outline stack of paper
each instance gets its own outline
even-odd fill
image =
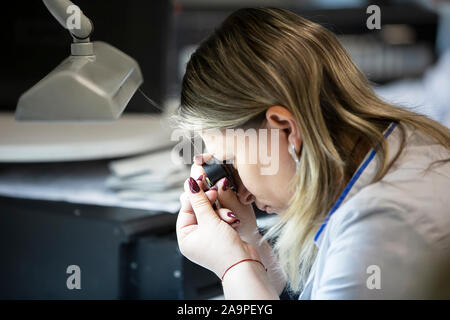
[[[118,160],[110,162],[109,167],[112,174],[106,181],[106,186],[110,189],[115,191],[120,198],[130,200],[146,200],[162,202],[179,202],[179,198],[183,190],[183,185],[189,174],[189,169],[178,160],[176,155],[172,155],[172,150],[165,150],[160,152]]]

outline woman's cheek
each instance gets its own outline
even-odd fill
[[[255,165],[250,166],[246,166],[244,170],[240,171],[239,170],[239,174],[241,181],[242,186],[249,192],[258,199],[258,198],[267,199],[267,194],[266,196],[268,186],[270,183],[270,176],[261,175],[259,171]]]

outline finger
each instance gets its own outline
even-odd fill
[[[212,205],[213,209],[216,210],[222,207],[218,200],[218,189],[216,185],[214,185],[207,191],[206,192],[207,195],[211,194],[211,199],[209,195],[208,197]]]
[[[182,229],[188,226],[195,225],[197,225],[197,221],[196,217],[194,213],[186,192],[184,192],[180,197],[181,207],[180,211],[178,215],[176,223],[176,227],[177,233]]]
[[[184,192],[180,195],[180,199],[181,207],[180,211],[187,212],[189,213],[194,214],[194,210],[192,208],[191,203],[186,192]],[[217,199],[217,188],[213,188],[205,192],[205,193],[208,198],[212,206],[216,201]]]
[[[233,229],[237,229],[240,225],[240,220],[239,220],[235,221],[235,222],[231,224],[231,226]]]
[[[240,202],[235,192],[230,188],[230,184],[227,178],[222,178],[224,179],[219,180],[217,184],[218,190],[218,199],[222,206],[228,208],[233,212],[242,212],[242,210],[245,206]]]
[[[201,165],[193,164],[191,167],[190,176],[196,180],[198,180],[204,176],[205,174],[203,167]]]
[[[193,216],[195,217],[195,215],[187,194],[186,192],[185,192],[180,195],[180,199],[181,207],[180,211],[187,213],[189,213]],[[217,198],[217,190],[218,189],[214,188],[210,190],[209,190],[205,193],[211,204],[212,205],[216,202]]]
[[[188,198],[188,196],[186,192],[183,192],[180,196],[179,200],[180,198],[181,207],[180,211],[191,212],[193,213],[193,210]]]
[[[199,181],[199,186],[204,190],[208,189],[208,187],[204,177],[205,177],[205,173],[203,168],[201,165],[193,164],[191,167],[191,169],[190,176],[194,179],[198,181]]]
[[[197,182],[191,177],[186,180],[184,187],[196,217],[199,225],[205,223],[218,222],[219,218],[218,216],[212,207],[210,201],[203,190],[199,187]],[[217,192],[213,190],[212,192]]]
[[[188,224],[190,223],[185,224],[183,221],[185,217],[185,214],[181,213],[178,216],[176,224],[176,233],[178,241],[182,241],[188,234],[194,231],[198,228],[198,224],[194,223],[195,224]],[[191,215],[193,214],[188,214]]]
[[[236,214],[228,209],[224,208],[222,208],[217,210],[219,217],[224,221],[231,225],[236,223],[239,224],[240,222]]]
[[[215,205],[218,195],[217,189],[211,189],[205,192],[205,193],[210,202],[210,203],[214,210],[216,210]]]
[[[206,153],[203,154],[195,155],[193,161],[194,159],[194,164],[201,166],[202,165],[206,163],[214,157],[210,154]]]

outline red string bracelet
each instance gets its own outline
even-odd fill
[[[226,269],[221,278],[222,282],[224,278],[224,277],[229,270],[235,266],[243,262],[250,261],[257,262],[262,265],[266,272],[267,272],[267,267],[266,269],[264,265],[261,261],[254,259],[244,259],[235,263]]]

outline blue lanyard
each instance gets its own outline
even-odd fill
[[[314,238],[314,242],[316,242],[327,224],[331,216],[340,206],[352,188],[363,172],[372,160],[376,154],[376,150],[374,148],[366,160],[360,167],[348,183],[336,202],[329,212],[327,216],[317,232]],[[384,137],[387,138],[392,132],[396,126],[396,123],[392,123],[386,132],[385,131]]]

